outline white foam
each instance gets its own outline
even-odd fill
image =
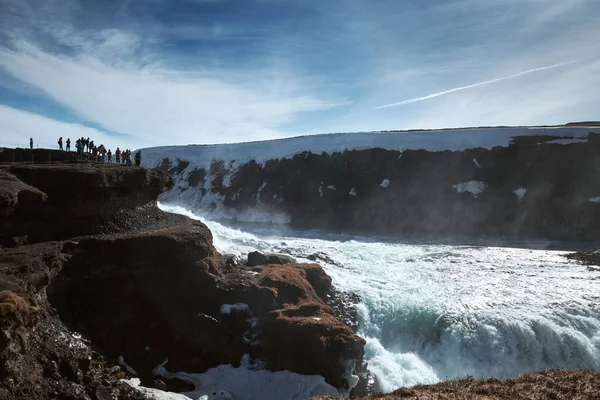
[[[506,378],[541,369],[565,368],[570,369],[600,369],[600,280],[595,272],[565,259],[564,252],[508,248],[423,244],[407,244],[378,241],[376,237],[361,238],[315,232],[310,233],[287,230],[278,235],[265,237],[226,227],[218,223],[204,220],[212,231],[215,245],[223,253],[242,255],[257,249],[265,253],[284,253],[295,257],[300,262],[312,262],[306,257],[316,253],[325,255],[331,262],[320,262],[337,288],[358,293],[364,301],[356,307],[359,318],[359,335],[367,339],[365,359],[385,390],[465,376]],[[161,205],[162,209],[194,215],[180,208]]]
[[[329,185],[328,184],[327,189],[335,191],[337,190],[337,187],[334,185]]]
[[[354,198],[357,194],[355,187],[352,187],[349,193],[350,196],[354,196]]]
[[[481,168],[479,163],[478,162],[476,158],[473,158],[472,160],[474,164],[475,164],[477,168]]]
[[[379,186],[383,188],[388,188],[390,183],[389,179],[385,178],[387,179],[385,179],[381,182]]]
[[[478,195],[482,193],[487,188],[487,184],[485,182],[475,181],[466,182],[454,185],[453,186],[458,193],[462,193],[466,192],[471,193],[474,197],[478,197]]]
[[[596,197],[592,197],[588,199],[589,202],[596,203],[600,203],[600,196]]]

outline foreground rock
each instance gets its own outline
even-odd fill
[[[594,400],[600,398],[600,371],[580,371],[548,370],[524,375],[517,378],[505,380],[468,378],[443,382],[433,385],[421,385],[406,389],[401,389],[389,394],[379,394],[358,398],[362,400],[378,399],[383,400],[518,400],[545,400],[549,399],[560,400]],[[313,397],[313,400],[334,400],[330,397]]]
[[[182,382],[157,380],[153,369],[167,360],[166,368],[171,371],[200,372],[226,363],[238,367],[243,356],[270,369],[322,375],[335,388],[350,389],[356,382],[362,363],[364,340],[355,335],[350,327],[336,318],[334,310],[326,304],[332,281],[317,264],[281,264],[279,259],[265,258],[279,263],[251,267],[227,262],[214,249],[210,232],[204,224],[182,216],[164,213],[156,207],[156,194],[170,186],[170,179],[163,172],[136,168],[93,167],[85,166],[32,166],[4,168],[0,177],[6,184],[0,193],[3,241],[10,246],[0,249],[0,373],[0,398],[23,399],[63,398],[68,399],[143,398],[120,380],[135,373],[144,385],[185,392],[191,388]]]
[[[588,265],[600,266],[600,250],[595,250],[591,251],[584,251],[567,254],[566,257],[569,259],[577,261],[582,263]]]
[[[173,185],[168,175],[155,170],[139,168],[130,168],[114,165],[98,167],[86,164],[79,165],[17,165],[0,167],[0,245],[11,245],[65,239],[82,235],[106,233],[136,228],[127,224],[126,218],[120,218],[116,213],[154,204],[158,195]],[[137,221],[146,224],[153,221]]]

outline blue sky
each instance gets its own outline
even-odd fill
[[[90,136],[113,147],[138,147],[167,144],[238,142],[317,133],[472,126],[558,124],[573,120],[600,120],[600,23],[600,1],[592,0],[105,0],[0,0],[0,145],[24,145],[31,135],[42,145],[54,145],[58,136]]]

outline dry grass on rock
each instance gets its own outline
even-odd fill
[[[360,398],[357,400],[371,400],[375,399],[386,400],[523,400],[600,400],[600,371],[592,371],[548,370],[528,374],[509,380],[467,378],[442,382],[434,385],[420,385],[410,388],[404,388],[388,394],[378,394]],[[333,398],[319,396],[311,400],[333,400]]]

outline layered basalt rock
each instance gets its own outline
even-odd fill
[[[176,202],[180,196],[188,206],[236,222],[286,222],[295,227],[413,236],[474,236],[593,241],[600,232],[600,192],[593,183],[600,179],[600,135],[593,133],[578,139],[550,135],[554,132],[550,129],[548,135],[515,137],[508,147],[472,148],[461,151],[387,150],[376,148],[317,154],[307,151],[285,158],[263,161],[205,160],[210,166],[202,166],[200,159],[194,164],[182,159],[166,158],[159,162],[177,181],[169,199]]]
[[[104,166],[100,167],[87,164],[75,165],[21,165],[0,167],[0,180],[2,184],[0,191],[0,243],[5,245],[63,239],[86,234],[109,233],[115,229],[115,225],[104,226],[116,218],[117,213],[155,204],[158,194],[171,187],[172,182],[168,175],[156,170],[116,166]]]

